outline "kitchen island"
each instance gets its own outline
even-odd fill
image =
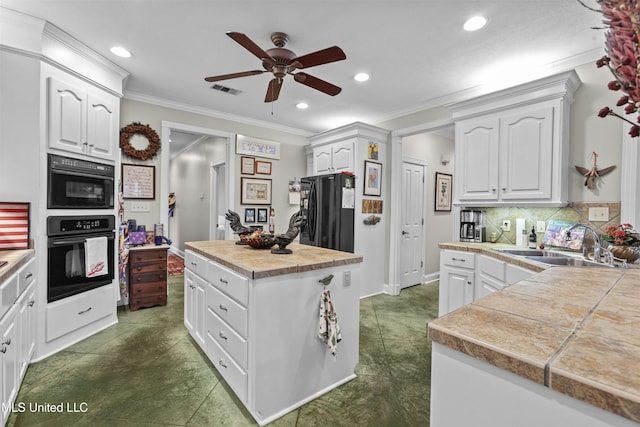
[[[428,324],[429,336],[433,343],[432,362],[431,425],[436,427],[465,425],[572,426],[637,426],[640,418],[640,342],[638,331],[640,324],[640,269],[550,267],[531,277],[462,307]],[[505,261],[509,256],[489,249],[487,245],[479,245],[468,249],[490,256],[492,252]]]
[[[293,243],[287,246],[294,253],[286,255],[271,254],[270,250],[259,250],[230,241],[185,242],[185,326],[230,387],[260,425],[266,424],[354,378],[359,352],[359,288],[361,256],[332,250]],[[324,290],[329,290],[342,336],[334,355],[326,342],[318,338],[321,298]]]

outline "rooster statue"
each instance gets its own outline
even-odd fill
[[[242,225],[240,217],[236,212],[229,210],[225,215],[226,220],[229,221],[231,229],[234,231],[234,234],[238,234],[239,236],[243,235],[247,235],[252,234],[253,230],[243,225]],[[240,240],[235,243],[241,245],[247,245],[244,241]]]
[[[292,215],[289,222],[289,227],[287,231],[283,234],[278,234],[274,236],[278,248],[271,249],[271,253],[278,254],[291,254],[292,250],[285,247],[292,242],[296,238],[299,233],[301,228],[305,221],[301,211],[299,211]]]

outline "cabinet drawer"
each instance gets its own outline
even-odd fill
[[[35,280],[36,272],[36,266],[35,259],[31,259],[30,261],[19,270],[18,277],[18,295],[21,295],[28,286]]]
[[[475,254],[470,252],[452,251],[448,250],[444,250],[441,256],[443,257],[442,261],[445,265],[454,267],[463,268],[467,268],[471,269],[475,268]]]
[[[18,295],[18,276],[14,274],[0,284],[0,319],[8,311],[17,299]]]
[[[162,294],[140,295],[130,295],[130,310],[136,310],[142,307],[150,307],[162,305],[167,305],[167,297],[166,293]]]
[[[244,306],[248,306],[248,278],[240,275],[227,268],[212,262],[209,266],[209,272],[208,277],[212,285]]]
[[[130,290],[131,296],[141,295],[162,294],[166,295],[167,291],[167,286],[166,281],[162,282],[153,282],[136,284],[132,284]]]
[[[167,249],[160,249],[156,250],[150,249],[145,249],[143,250],[134,250],[130,251],[130,262],[137,263],[141,263],[153,261],[167,261]]]
[[[207,308],[216,314],[229,325],[238,333],[245,338],[247,337],[247,310],[242,306],[209,284],[206,292],[207,304]]]
[[[103,287],[48,304],[46,308],[46,338],[47,342],[94,322],[115,312],[115,304],[114,289],[112,285],[103,286]]]
[[[134,263],[130,264],[130,274],[164,271],[166,272],[167,268],[166,262],[153,262],[149,263]]]
[[[240,336],[219,317],[212,311],[208,308],[207,313],[207,334],[217,341],[217,342],[245,371],[247,368],[247,340]]]
[[[207,334],[206,339],[206,351],[208,356],[218,371],[231,388],[233,389],[237,396],[242,402],[246,402],[247,398],[247,374],[224,350],[211,335]]]
[[[167,273],[166,268],[165,270],[153,272],[143,273],[137,273],[131,274],[130,279],[130,285],[138,284],[142,283],[166,281],[167,279]]]
[[[206,278],[208,271],[208,266],[209,262],[206,258],[189,250],[185,251],[185,267],[201,277]]]
[[[478,264],[480,273],[490,276],[502,282],[506,281],[505,280],[505,262],[488,256],[480,255],[478,258]]]

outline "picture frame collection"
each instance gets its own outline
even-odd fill
[[[273,174],[273,162],[265,159],[280,159],[280,143],[252,138],[238,135],[236,143],[236,154],[240,156],[240,169],[241,175],[241,184],[240,188],[242,205],[251,205],[244,208],[244,222],[249,224],[268,223],[269,219],[269,209],[272,202],[272,179],[267,177]]]

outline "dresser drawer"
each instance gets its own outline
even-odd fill
[[[247,374],[224,350],[211,335],[207,334],[206,339],[206,353],[218,371],[227,383],[234,391],[239,399],[243,402],[247,402]]]
[[[154,272],[163,271],[167,271],[167,262],[151,262],[149,263],[138,263],[130,264],[130,274],[141,273]]]
[[[138,284],[142,283],[166,281],[167,279],[167,273],[166,268],[165,270],[153,272],[143,273],[135,273],[130,275],[130,285]]]
[[[189,250],[185,250],[185,267],[196,274],[204,278],[208,277],[207,276],[208,270],[208,266],[209,262],[206,258]]]
[[[223,349],[245,370],[247,369],[247,340],[240,336],[219,317],[212,311],[208,308],[207,313],[207,334],[214,338]]]
[[[137,263],[141,263],[153,261],[164,261],[166,265],[167,255],[167,249],[156,249],[158,250],[144,248],[146,249],[134,250],[130,250],[130,262]]]
[[[244,306],[248,306],[248,285],[249,279],[227,268],[215,263],[211,262],[209,266],[209,273],[207,277],[209,278],[211,284],[224,293],[237,301]]]
[[[115,312],[115,298],[113,285],[107,285],[94,290],[88,291],[65,299],[48,304],[45,309],[46,315],[46,342],[50,341],[75,330],[83,327]]]
[[[485,255],[479,255],[478,258],[478,265],[480,273],[490,276],[500,281],[505,282],[505,262]]]
[[[448,250],[444,250],[441,254],[444,265],[453,267],[475,269],[475,254],[470,252],[452,251]]]
[[[166,281],[162,282],[152,282],[136,284],[132,284],[130,290],[131,296],[141,295],[162,294],[167,295],[167,286]]]
[[[206,292],[207,308],[216,314],[229,325],[239,334],[246,339],[247,335],[247,312],[246,308],[242,306],[209,284]]]
[[[144,307],[163,306],[167,304],[167,297],[166,293],[162,294],[140,295],[131,295],[129,305],[130,303],[130,310],[136,310],[139,308]]]

